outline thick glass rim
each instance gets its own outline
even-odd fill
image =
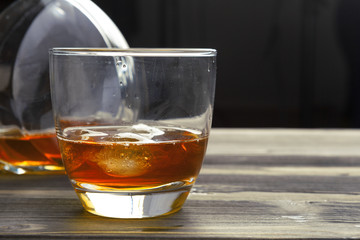
[[[92,56],[125,56],[162,57],[183,57],[187,56],[196,57],[201,57],[216,56],[217,52],[216,49],[206,48],[130,48],[126,49],[114,48],[57,48],[59,47],[48,50],[51,55],[74,55],[81,56],[79,55]]]

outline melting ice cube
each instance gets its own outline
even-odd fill
[[[133,133],[117,133],[119,134],[115,134],[114,137],[117,141],[130,142],[134,142],[149,143],[153,143],[156,141],[151,140],[151,138],[146,137],[141,134]]]
[[[143,124],[138,124],[131,127],[135,130],[136,130],[137,134],[141,135],[149,139],[151,139],[156,136],[159,136],[164,134],[164,131],[161,130],[155,127],[151,127],[147,125]]]
[[[91,136],[92,137],[96,137],[107,136],[109,135],[106,133],[95,131],[87,129],[86,130],[82,130],[81,136],[81,140],[89,140]]]
[[[132,177],[141,175],[147,172],[151,166],[150,162],[151,158],[151,154],[140,146],[134,145],[127,147],[125,145],[121,145],[110,149],[106,148],[97,153],[96,154],[95,158],[98,165],[105,173],[112,176],[121,177]]]
[[[88,140],[92,137],[99,137],[108,136],[108,133],[100,132],[101,131],[96,131],[80,127],[68,127],[70,128],[66,128],[63,133],[64,136],[67,137],[71,136],[73,139],[75,135],[76,136],[76,140]]]

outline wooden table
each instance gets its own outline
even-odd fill
[[[360,238],[360,130],[303,130],[281,129],[213,129],[207,155],[200,175],[191,195],[180,212],[166,217],[143,220],[124,220],[98,217],[84,211],[65,176],[17,176],[0,174],[0,238],[11,239],[122,239],[207,239],[211,238],[226,239],[321,239]]]

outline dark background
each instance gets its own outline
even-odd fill
[[[93,0],[96,4],[102,8],[119,27],[131,47],[197,47],[214,48],[218,50],[218,61],[217,84],[213,127],[285,127],[308,128],[358,128],[360,124],[360,47],[360,0],[177,0]],[[14,1],[8,0],[0,0],[1,10]]]

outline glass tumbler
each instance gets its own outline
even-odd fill
[[[108,217],[123,218],[143,218],[160,216],[178,211],[185,201],[199,173],[206,150],[211,125],[214,99],[216,70],[216,49],[99,49],[69,48],[55,48],[50,51],[50,74],[52,102],[57,136],[66,172],[84,208],[94,214]]]
[[[119,29],[101,9],[90,0],[15,0],[10,6],[0,13],[0,173],[4,172],[16,174],[64,174],[64,170],[55,133],[50,93],[49,68],[49,60],[48,53],[49,49],[56,46],[73,47],[91,47],[128,48],[128,44]]]

